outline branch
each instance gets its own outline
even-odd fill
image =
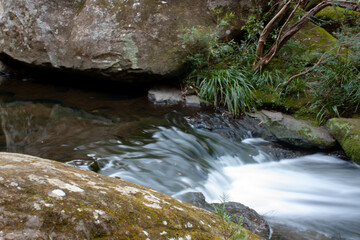
[[[309,22],[310,18],[326,7],[331,5],[332,4],[331,0],[325,0],[316,5],[316,6],[303,15],[298,21],[287,30],[286,31],[283,36],[281,36],[271,48],[258,62],[255,66],[254,68],[257,69],[261,67],[266,66],[273,58],[277,53],[282,46],[294,35],[306,24]]]
[[[263,54],[264,46],[268,37],[277,21],[286,13],[289,8],[292,1],[293,0],[289,0],[278,12],[269,22],[265,27],[261,33],[259,39],[256,51],[256,56],[260,58],[264,55]]]
[[[307,74],[312,71],[319,65],[323,62],[323,59],[325,55],[325,52],[320,58],[316,64],[312,67],[306,71],[299,73],[295,75],[288,79],[286,83],[285,83],[281,92],[283,92],[291,82],[295,79],[299,77]]]
[[[297,4],[289,16],[286,21],[283,25],[279,32],[277,39],[275,43],[275,47],[274,52],[269,59],[268,62],[270,62],[278,51],[279,50],[279,46],[280,42],[279,40],[282,34],[282,33],[287,25],[294,15],[300,5],[302,1],[303,0],[299,0]]]

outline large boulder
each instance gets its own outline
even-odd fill
[[[306,148],[311,148],[316,147],[322,149],[329,149],[334,147],[337,145],[336,141],[330,134],[326,127],[318,127],[314,126],[308,121],[296,119],[290,115],[279,112],[268,111],[266,110],[262,110],[260,111],[249,115],[260,120],[259,125],[263,126],[262,137],[269,140],[275,140],[292,145],[297,147]]]
[[[187,50],[183,48],[182,36],[184,29],[189,29],[193,26],[200,25],[212,28],[216,27],[216,17],[211,10],[217,8],[234,12],[236,16],[227,33],[234,34],[240,31],[243,19],[254,6],[266,5],[268,1],[208,0],[163,0],[94,0],[90,1],[82,0],[58,0],[54,1],[42,0],[0,0],[0,53],[11,58],[34,66],[38,66],[94,73],[116,80],[127,81],[155,79],[174,76],[180,72],[186,60]]]
[[[215,215],[207,211],[157,192],[123,180],[97,174],[93,172],[65,164],[26,155],[7,153],[0,153],[0,239],[156,239],[222,239],[223,231],[219,225],[221,220]],[[252,234],[250,239],[260,239],[256,235]]]
[[[360,118],[333,118],[328,121],[327,125],[331,133],[334,137],[340,144],[345,152],[347,156],[360,165]]]

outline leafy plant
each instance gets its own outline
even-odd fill
[[[318,84],[313,84],[311,88],[314,95],[314,99],[311,103],[311,109],[320,109],[317,117],[320,123],[324,123],[328,118],[344,116],[349,117],[359,111],[360,103],[360,26],[356,27],[351,27],[343,26],[341,30],[336,35],[340,45],[336,54],[337,55],[329,58],[331,59],[316,69],[314,71],[313,77],[316,77]]]
[[[228,196],[224,194],[223,194],[220,199],[220,204],[218,205],[213,205],[214,210],[217,215],[221,217],[220,227],[223,236],[225,240],[242,240],[249,239],[249,235],[244,231],[243,230],[242,225],[242,221],[241,217],[238,221],[236,221],[235,217],[231,216],[226,210],[226,203],[228,200]],[[236,224],[233,222],[238,222]]]
[[[253,89],[245,74],[242,73],[238,68],[231,68],[224,69],[211,69],[205,74],[199,78],[199,96],[205,100],[213,102],[214,105],[222,104],[228,107],[229,111],[235,115],[238,115],[241,110],[243,112],[254,107],[254,95],[252,91]]]
[[[242,65],[240,68],[240,64],[245,62],[249,63],[248,55],[244,54],[244,46],[240,45],[233,40],[224,42],[220,37],[225,30],[225,27],[229,25],[229,21],[235,16],[231,13],[227,13],[223,17],[218,19],[216,28],[212,30],[199,26],[194,27],[186,32],[183,37],[184,46],[189,50],[189,60],[192,66],[193,70],[187,78],[187,82],[192,88],[197,90],[198,95],[202,98],[212,103],[216,107],[220,105],[226,106],[233,115],[237,115],[241,112],[251,109],[255,106],[254,94],[252,93],[253,87],[248,79],[248,75]],[[221,11],[215,13],[219,15]]]

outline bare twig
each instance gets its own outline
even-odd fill
[[[325,54],[325,52],[320,58],[317,63],[306,71],[299,73],[295,75],[294,75],[288,79],[286,83],[284,84],[282,92],[283,92],[290,83],[295,79],[299,77],[307,74],[312,71],[323,62]]]
[[[307,74],[312,71],[318,66],[324,62],[324,58],[326,54],[325,52],[319,59],[317,63],[307,70],[292,76],[293,77],[290,77],[284,85],[282,91],[283,92],[291,82],[295,79],[299,77]],[[341,49],[343,45],[343,43],[340,43],[339,47],[338,47],[336,56],[328,61],[331,61],[337,59],[340,55]]]

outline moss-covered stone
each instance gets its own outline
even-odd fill
[[[325,8],[314,16],[321,21],[323,26],[327,31],[332,32],[336,32],[343,24],[347,24],[351,26],[355,26],[359,23],[360,13],[355,11],[350,10],[343,8],[332,6],[330,6]]]
[[[270,86],[266,91],[258,89],[254,92],[257,98],[258,104],[262,108],[268,108],[279,111],[290,113],[298,113],[299,117],[303,117],[307,114],[300,112],[308,102],[311,101],[312,97],[310,94],[305,96],[305,95],[300,97],[287,95],[288,96],[280,96],[280,89],[270,89]]]
[[[328,32],[323,28],[311,22],[308,22],[298,33],[294,35],[294,40],[301,42],[301,43],[305,48],[305,50],[307,50],[319,52],[323,52],[328,51],[334,48],[336,42],[336,38],[335,38]]]
[[[109,177],[61,163],[21,154],[0,153],[0,239],[7,239],[160,239],[222,239],[223,234],[219,224],[220,219],[214,214],[157,192],[126,181]],[[250,239],[260,239],[257,235],[253,234]]]
[[[360,16],[360,13],[355,11],[350,10],[343,8],[338,7],[328,6],[315,15],[315,16],[324,20],[342,21],[346,21],[347,19]]]
[[[263,137],[268,139],[273,138],[291,145],[304,148],[309,148],[316,147],[321,149],[325,149],[332,148],[336,146],[336,141],[331,137],[329,133],[325,127],[317,127],[313,125],[308,121],[295,119],[295,118],[289,115],[279,112],[275,112],[264,110],[251,115],[249,115],[259,119],[261,124],[264,125],[265,129]]]
[[[347,155],[349,157],[356,163],[360,164],[360,118],[353,118],[349,119],[345,118],[333,118],[328,121],[327,125],[331,133],[334,137],[340,144]]]

